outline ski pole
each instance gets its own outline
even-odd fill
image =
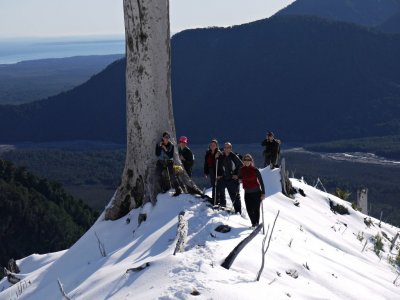
[[[262,216],[263,230],[263,235],[265,235],[265,227],[264,216],[263,201],[262,199],[261,201],[261,208]]]
[[[218,159],[216,159],[216,164],[215,177],[214,192],[214,206],[216,206],[217,190],[217,183],[218,167]]]

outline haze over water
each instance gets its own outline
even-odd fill
[[[51,58],[59,58],[75,56],[96,55],[121,54],[125,54],[125,44],[124,37],[113,36],[111,37],[74,37],[52,38],[36,38],[0,39],[0,64],[9,64],[16,63],[21,61]]]

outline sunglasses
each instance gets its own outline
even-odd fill
[[[242,161],[247,161],[251,162],[253,160],[249,159],[245,159]]]
[[[171,138],[169,136],[165,136],[162,138],[169,139]]]

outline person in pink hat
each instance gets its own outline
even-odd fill
[[[185,136],[181,136],[179,139],[179,149],[178,147],[179,156],[182,162],[183,166],[189,177],[192,177],[192,169],[194,162],[194,157],[192,151],[188,148],[187,143],[188,145],[188,138]]]

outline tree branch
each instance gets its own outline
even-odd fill
[[[266,254],[269,248],[270,244],[270,243],[275,226],[277,219],[280,213],[280,211],[279,210],[274,221],[270,236],[269,237],[268,243],[266,248],[264,251],[265,241],[268,234],[268,232],[263,241],[262,248],[262,254],[263,252],[262,260],[262,264],[257,276],[256,280],[259,281],[260,277],[264,267],[265,257]],[[269,226],[268,229],[269,231]]]

